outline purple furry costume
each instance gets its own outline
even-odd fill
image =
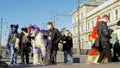
[[[44,36],[46,32],[44,29],[41,29],[35,25],[30,25],[31,35],[33,35],[32,38],[34,35],[34,41],[36,41],[37,43],[37,41],[42,43],[40,43],[42,46],[42,48],[41,48],[34,44],[33,49],[33,53],[36,54],[42,54],[43,57],[46,57],[46,38],[45,40]],[[35,36],[34,33],[34,31],[37,31],[38,33],[39,34]]]

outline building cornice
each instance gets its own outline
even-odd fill
[[[84,6],[97,6],[101,4],[103,2],[85,2],[81,4],[80,7],[81,8]],[[77,8],[76,8],[70,13],[71,17],[77,10]]]
[[[100,5],[88,13],[86,17],[88,17],[96,13],[105,8],[114,3],[118,1],[119,0],[108,0],[108,1]]]

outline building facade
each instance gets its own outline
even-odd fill
[[[86,2],[80,5],[79,16],[80,16],[79,18],[80,22],[79,20],[80,27],[79,25],[80,31],[80,37],[81,49],[91,48],[91,45],[93,43],[88,41],[88,36],[91,32],[92,31],[92,27],[95,25],[96,19],[98,15],[103,16],[101,15],[108,14],[110,16],[110,20],[108,24],[108,26],[114,30],[114,33],[117,27],[116,23],[120,20],[120,0],[109,0],[107,1],[103,2],[105,3],[101,2],[95,2],[97,1],[90,2]],[[77,29],[78,25],[78,13],[76,9],[71,13],[72,19],[72,32],[73,38],[74,48],[77,48],[78,46],[78,27]]]

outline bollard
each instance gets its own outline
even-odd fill
[[[2,58],[2,57],[0,54],[0,62]]]
[[[5,59],[6,55],[6,50],[2,50],[2,57],[4,57]]]

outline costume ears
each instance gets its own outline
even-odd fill
[[[12,24],[9,26],[12,28],[15,26]]]
[[[12,24],[10,26],[11,28],[16,27],[14,28],[19,28],[19,25],[17,23],[16,25]]]

